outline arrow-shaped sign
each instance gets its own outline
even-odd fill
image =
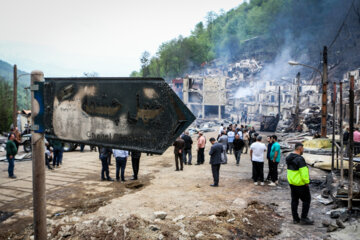
[[[45,78],[44,88],[44,124],[38,123],[40,129],[44,127],[47,138],[92,145],[96,145],[162,154],[196,118],[177,96],[164,80],[160,78]]]

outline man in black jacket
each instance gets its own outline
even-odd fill
[[[185,133],[182,137],[185,143],[183,154],[183,160],[184,164],[192,165],[192,151],[191,153],[193,141],[191,137],[189,136],[189,132],[187,131],[185,131]],[[188,156],[188,162],[187,159],[187,154]]]
[[[175,159],[176,169],[175,171],[183,170],[183,161],[182,159],[183,155],[183,151],[185,143],[184,140],[179,137],[178,137],[174,143],[173,145],[174,147],[174,151]],[[179,167],[179,160],[180,162],[180,170]]]
[[[131,180],[137,180],[138,178],[139,164],[140,162],[141,152],[137,151],[132,151],[131,153],[131,157],[133,172],[133,178],[132,176]]]
[[[236,134],[235,137],[234,142],[233,140],[234,153],[236,161],[236,165],[239,165],[241,156],[241,154],[245,145],[244,141],[242,140],[238,134]]]
[[[209,186],[216,187],[217,187],[219,182],[219,175],[220,167],[222,162],[221,155],[222,154],[224,150],[222,144],[218,143],[216,143],[215,138],[210,138],[210,143],[211,141],[212,146],[209,153],[210,157],[210,162],[212,170],[212,172],[214,180],[214,184],[212,184]]]
[[[294,152],[288,155],[286,159],[287,167],[287,178],[290,186],[291,192],[291,205],[293,220],[294,224],[300,223],[304,225],[311,225],[315,222],[308,218],[308,214],[311,200],[311,196],[309,186],[310,181],[309,172],[305,159],[302,156],[304,149],[302,143],[296,143]],[[301,217],[300,219],[298,213],[298,208],[299,200],[303,202]]]

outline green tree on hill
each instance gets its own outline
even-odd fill
[[[10,126],[12,122],[12,92],[13,92],[11,87],[9,83],[5,81],[5,79],[1,77],[0,78],[0,103],[1,101],[0,108],[0,132],[9,131]]]

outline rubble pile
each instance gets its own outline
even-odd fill
[[[153,219],[147,220],[135,215],[131,215],[124,221],[117,220],[116,218],[104,218],[81,221],[80,217],[74,216],[67,216],[56,220],[48,219],[48,223],[50,231],[49,238],[54,239],[62,239],[66,238],[77,239],[236,239],[243,239],[266,238],[274,236],[280,233],[280,228],[283,218],[276,213],[272,206],[253,201],[249,203],[247,208],[239,211],[225,210],[210,214],[195,216],[187,216],[181,215],[172,219],[168,217],[166,212],[155,212]]]

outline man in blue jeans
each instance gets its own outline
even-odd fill
[[[125,170],[126,166],[127,158],[129,155],[128,151],[117,149],[113,149],[113,153],[116,160],[116,180],[119,181],[120,181],[119,173],[121,168],[121,181],[125,182],[126,181],[124,175]]]
[[[111,148],[102,147],[100,148],[99,146],[99,157],[102,163],[101,178],[101,180],[113,181],[114,180],[110,177],[109,172],[108,159],[109,153],[110,155],[112,151]],[[106,179],[105,177],[106,174]]]
[[[185,131],[185,133],[181,138],[184,140],[185,144],[183,154],[183,160],[184,164],[192,165],[192,147],[193,141],[191,137],[189,136],[189,132],[187,131]],[[188,156],[188,162],[187,159],[187,154]]]
[[[51,144],[53,147],[53,168],[57,167],[61,167],[60,166],[58,166],[62,164],[63,152],[63,143],[59,140],[53,140],[52,139]]]
[[[8,172],[9,178],[16,178],[16,176],[14,174],[14,167],[15,155],[17,154],[17,150],[15,142],[14,143],[15,138],[15,134],[11,133],[8,140],[6,144],[6,156],[9,164],[8,167]]]

